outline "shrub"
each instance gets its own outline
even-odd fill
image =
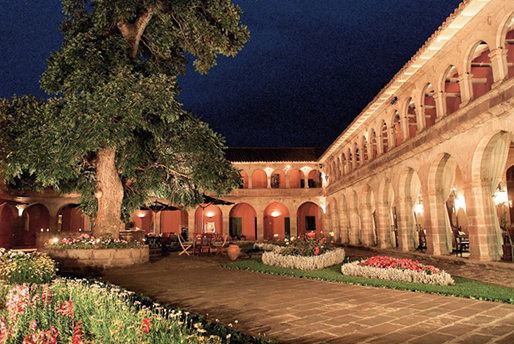
[[[7,251],[4,249],[0,249],[0,279],[9,284],[21,284],[25,283],[32,284],[41,284],[50,282],[55,278],[57,269],[54,261],[45,254],[40,252],[26,253],[19,251]]]
[[[271,265],[294,269],[307,270],[315,270],[322,269],[326,267],[341,263],[345,257],[345,253],[343,249],[338,248],[338,249],[326,252],[319,255],[308,256],[290,255],[284,255],[283,253],[286,249],[281,250],[280,252],[274,251],[262,253],[262,262],[267,265]]]
[[[94,236],[87,234],[82,234],[75,238],[56,238],[51,240],[47,243],[45,245],[46,248],[57,249],[96,249],[119,248],[128,248],[141,247],[144,245],[139,242],[129,242],[125,240],[119,239],[114,239],[108,236],[103,236],[99,238],[95,238]]]
[[[343,264],[340,271],[345,275],[361,277],[382,279],[394,281],[399,281],[430,284],[434,284],[446,286],[451,285],[455,283],[449,274],[430,265],[425,266],[421,264],[416,260],[404,259],[396,259],[385,256],[375,256],[366,260]]]
[[[314,232],[310,232],[303,237],[301,237],[296,239],[292,238],[289,245],[285,246],[285,248],[279,253],[286,256],[288,255],[303,256],[316,256],[328,252],[332,250],[333,237],[322,232],[318,235]]]

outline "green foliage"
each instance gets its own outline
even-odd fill
[[[6,180],[11,187],[22,190],[26,186],[40,190],[50,187],[63,192],[77,191],[81,194],[81,209],[93,216],[97,208],[95,193],[97,184],[95,167],[97,152],[107,147],[115,148],[118,173],[124,188],[123,217],[126,222],[131,213],[154,196],[167,199],[174,204],[189,206],[201,203],[203,192],[226,194],[240,184],[240,174],[224,157],[224,139],[206,124],[182,108],[176,97],[179,91],[177,76],[184,73],[189,57],[193,57],[196,70],[205,74],[214,66],[218,55],[235,56],[249,38],[249,31],[240,22],[240,9],[228,0],[209,1],[195,0],[62,0],[64,17],[61,27],[64,37],[61,49],[53,53],[41,78],[41,88],[54,97],[45,102],[26,96],[0,100],[0,153]]]
[[[221,265],[228,268],[253,271],[277,275],[281,275],[350,284],[378,287],[419,292],[468,298],[514,304],[514,289],[453,276],[455,283],[453,286],[445,286],[397,281],[375,279],[342,275],[340,265],[336,265],[320,270],[309,271],[303,270],[290,269],[274,266],[269,266],[264,264],[259,260],[243,260]]]
[[[137,241],[129,242],[125,240],[119,239],[115,239],[105,235],[99,238],[95,238],[95,237],[88,234],[82,234],[75,238],[63,238],[48,242],[44,247],[51,249],[99,249],[122,248],[136,248],[144,246],[142,243]]]
[[[286,247],[280,251],[280,254],[286,256],[290,255],[301,256],[316,256],[327,252],[332,250],[333,241],[333,237],[323,232],[321,234],[317,234],[313,232],[311,232],[303,237],[285,239],[285,244],[280,246]]]
[[[7,251],[4,249],[0,249],[0,279],[8,284],[21,284],[25,283],[32,284],[39,284],[48,283],[53,280],[56,276],[57,269],[54,261],[46,255],[40,252],[26,253],[19,251]]]

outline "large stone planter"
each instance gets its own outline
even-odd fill
[[[149,261],[149,249],[147,245],[142,247],[132,248],[87,249],[60,249],[46,248],[42,250],[58,263],[60,271],[66,273],[79,274],[83,273],[90,274],[95,272],[99,272],[105,269],[131,266],[132,265],[145,263]]]

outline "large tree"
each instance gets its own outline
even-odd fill
[[[62,0],[64,17],[61,27],[64,37],[61,49],[53,53],[41,78],[41,87],[52,97],[43,103],[28,97],[21,97],[0,103],[4,133],[1,137],[7,151],[3,151],[6,177],[10,184],[20,186],[20,180],[27,180],[43,188],[50,186],[64,192],[77,191],[81,193],[81,206],[89,214],[96,214],[94,234],[108,233],[117,236],[129,214],[154,196],[168,199],[175,204],[190,205],[201,203],[203,192],[227,193],[239,184],[239,173],[224,157],[224,139],[192,114],[184,110],[176,98],[178,91],[177,76],[184,73],[190,57],[198,73],[206,73],[214,66],[218,55],[235,56],[249,38],[249,31],[240,22],[240,9],[228,0]]]

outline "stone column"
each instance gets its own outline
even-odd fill
[[[361,218],[362,222],[361,225],[362,237],[362,241],[363,245],[368,246],[368,247],[373,246],[373,229],[371,209],[371,205],[367,199],[361,203]]]
[[[377,226],[378,226],[377,230],[377,234],[378,244],[379,248],[391,248],[391,216],[390,211],[391,213],[391,208],[388,202],[378,202],[377,211]]]
[[[308,179],[308,173],[304,173],[304,182],[305,188],[309,189],[307,188],[309,188]]]
[[[256,209],[257,219],[257,240],[262,241],[263,239],[264,228],[263,227],[264,215],[264,211],[260,209]]]
[[[156,234],[160,234],[162,233],[161,222],[161,216],[162,212],[161,211],[155,212],[157,213],[152,212],[153,216],[154,224],[154,230]]]
[[[222,231],[220,231],[221,234],[228,235],[230,234],[230,210],[229,206],[223,206],[222,213],[222,223],[223,223],[222,227]]]
[[[492,197],[491,187],[489,181],[479,181],[475,184],[467,183],[464,188],[464,195],[466,202],[466,213],[468,221],[468,225],[470,246],[470,259],[489,261],[500,260],[501,252],[500,254],[502,240],[495,207]]]
[[[252,181],[253,172],[255,171],[251,170],[253,171],[249,171],[248,174],[248,188],[251,189],[253,188]]]
[[[446,106],[445,97],[443,91],[439,92],[434,93],[434,98],[436,106],[436,122],[438,122],[443,119],[446,115]]]
[[[423,196],[423,200],[429,200],[424,202],[424,207],[426,218],[430,218],[429,224],[427,227],[427,253],[434,255],[441,255],[448,254],[447,236],[448,216],[446,208],[445,201],[441,195],[442,190],[437,190],[430,188],[428,191],[428,197]],[[426,214],[428,210],[430,214]]]
[[[488,55],[491,61],[492,66],[493,78],[494,82],[492,86],[493,88],[500,84],[504,80],[508,77],[508,69],[506,55],[507,57],[507,49],[497,48],[490,51],[489,55]]]
[[[285,173],[285,188],[289,189],[290,187],[290,170],[287,170]]]
[[[412,197],[408,196],[406,197],[398,199],[397,218],[399,229],[399,247],[401,251],[407,251],[415,249],[415,240],[414,236],[415,230],[415,225],[413,215],[413,202]]]
[[[271,188],[271,174],[268,174],[266,171],[267,179],[267,187],[268,189]]]
[[[459,107],[461,108],[467,105],[471,100],[473,96],[472,93],[472,83],[471,78],[472,80],[470,73],[467,72],[465,73],[460,74],[459,79],[459,84],[461,96],[461,103]]]
[[[188,228],[189,238],[191,239],[194,234],[196,230],[196,220],[195,218],[196,208],[192,208],[188,209]]]
[[[402,141],[409,139],[409,133],[410,135],[409,128],[409,118],[408,118],[406,113],[400,115],[401,122],[402,136]]]

